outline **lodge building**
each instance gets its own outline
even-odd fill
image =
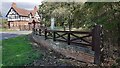
[[[38,11],[37,7],[35,6],[33,10],[28,10],[17,7],[16,3],[12,3],[11,7],[6,16],[7,17],[8,25],[10,29],[19,29],[20,30],[25,29],[29,29],[29,30],[34,27],[38,27],[39,23],[40,25],[41,16],[39,12]]]

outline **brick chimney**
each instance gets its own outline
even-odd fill
[[[37,7],[35,5],[34,10],[37,10]]]
[[[12,5],[12,7],[16,7],[16,3],[13,2]]]

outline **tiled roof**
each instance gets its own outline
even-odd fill
[[[15,7],[13,7],[16,12],[20,15],[24,16],[28,16],[30,13],[30,11],[23,9]]]
[[[19,9],[16,5],[16,3],[12,3],[12,7],[18,14],[23,16],[27,16],[31,13],[33,17],[34,15],[37,11],[38,11],[36,6],[35,5],[34,10],[30,10],[32,11],[24,9],[20,8]]]

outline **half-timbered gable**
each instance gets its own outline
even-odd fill
[[[20,18],[17,12],[12,8],[11,8],[7,16],[8,20],[9,21],[13,21],[20,20]]]
[[[39,20],[40,20],[40,14],[39,16],[38,12],[36,12],[34,17]]]

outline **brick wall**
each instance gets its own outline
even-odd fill
[[[12,22],[8,22],[10,23],[10,29],[19,30],[20,30],[20,26],[21,28],[25,26],[25,28],[29,28],[29,24],[28,23],[30,22],[26,21],[16,21]]]
[[[31,24],[27,24],[30,22],[26,21],[12,21],[14,22],[9,22],[10,24],[10,29],[17,30],[32,30],[33,26],[32,22]],[[40,24],[38,23],[36,23],[35,28],[39,28]]]

